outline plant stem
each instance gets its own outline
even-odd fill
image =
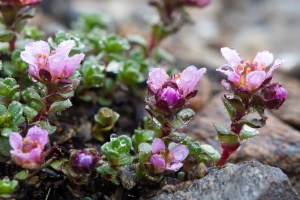
[[[13,52],[15,48],[16,36],[14,36],[12,40],[9,41],[9,51],[12,52]]]

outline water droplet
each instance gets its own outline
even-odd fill
[[[115,141],[116,140],[118,136],[115,134],[111,134],[110,139],[111,141]]]
[[[35,83],[38,82],[35,78],[30,75],[29,74],[29,79],[33,82]]]
[[[61,112],[58,112],[55,114],[60,115],[61,115]]]
[[[123,140],[120,142],[120,146],[126,146],[127,143]]]

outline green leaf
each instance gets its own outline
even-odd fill
[[[32,120],[38,113],[36,110],[28,106],[24,106],[24,113],[29,123],[30,122],[32,121]]]
[[[137,149],[139,144],[142,143],[149,143],[153,141],[154,137],[154,131],[152,130],[136,129],[135,128],[132,138],[133,147],[136,149]]]
[[[25,171],[27,170],[23,170],[19,172],[14,176],[14,179],[20,180],[24,180],[28,178],[30,174]]]
[[[229,130],[229,129],[215,123],[213,124],[218,134],[218,138],[221,143],[230,144],[230,145],[233,144],[238,144],[239,142],[239,137],[233,132]]]
[[[255,119],[247,120],[246,119],[240,120],[239,119],[238,124],[242,125],[246,125],[253,128],[260,128],[264,126],[265,126],[266,122],[266,119],[261,119],[253,118]]]
[[[13,101],[8,107],[8,111],[9,111],[13,118],[12,120],[12,124],[15,126],[17,126],[25,121],[25,119],[22,114],[23,114],[23,105],[20,103],[16,101]]]
[[[1,28],[0,31],[0,42],[8,42],[12,40],[15,36],[15,33],[13,31],[7,30]]]
[[[145,153],[151,152],[152,148],[152,146],[148,143],[140,143],[138,146],[138,152],[147,152]]]
[[[72,106],[72,104],[70,100],[68,99],[64,101],[62,101],[54,102],[50,107],[49,111],[47,112],[50,114],[62,111]]]
[[[7,137],[0,136],[0,154],[4,157],[8,157],[10,156],[10,152],[11,148],[9,141]]]
[[[239,138],[242,140],[251,138],[256,136],[259,135],[259,131],[255,129],[250,127],[251,126],[244,125],[240,133]]]
[[[48,131],[49,134],[51,134],[55,132],[56,130],[56,126],[49,125],[51,124],[47,121],[40,121],[32,123],[32,125],[36,125],[43,129]]]
[[[18,181],[14,180],[12,180],[10,181],[8,177],[6,177],[1,180],[0,181],[0,197],[2,197],[6,199],[7,198],[10,199],[10,195],[16,188],[18,184]],[[6,194],[6,197],[5,196]]]
[[[54,169],[58,171],[61,171],[61,168],[62,164],[68,161],[68,159],[64,158],[60,158],[62,159],[57,160],[53,162],[52,162],[50,166]]]
[[[231,119],[235,119],[236,115],[243,115],[246,111],[242,102],[241,98],[231,93],[229,93],[224,95],[224,99],[223,97],[222,100],[229,114]]]

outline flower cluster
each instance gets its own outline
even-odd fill
[[[174,75],[168,76],[165,70],[161,68],[155,68],[151,69],[149,73],[149,77],[147,81],[148,87],[148,97],[146,103],[157,109],[154,109],[166,114],[170,114],[175,113],[183,109],[187,104],[187,100],[197,95],[197,90],[195,90],[195,87],[202,75],[207,71],[204,67],[198,70],[195,66],[190,66],[181,73]]]
[[[267,67],[271,65],[274,59],[273,54],[267,51],[258,52],[252,63],[248,60],[242,60],[237,51],[224,46],[221,50],[223,56],[229,62],[216,70],[227,75],[227,80],[223,80],[222,84],[228,93],[224,95],[223,102],[230,116],[232,121],[230,130],[214,123],[214,125],[218,133],[219,138],[223,151],[222,155],[218,163],[218,166],[222,166],[226,163],[229,156],[237,150],[245,139],[256,136],[259,133],[254,128],[260,128],[265,125],[267,118],[264,114],[264,109],[278,109],[286,99],[287,95],[287,91],[278,83],[270,83],[272,79],[272,72],[284,62],[282,59],[277,59],[268,71],[266,71]],[[251,119],[246,118],[247,115],[253,111],[257,112],[262,119],[255,118]]]
[[[12,132],[9,138],[9,141],[11,146],[13,150],[10,151],[11,155],[13,159],[16,163],[24,168],[29,169],[36,169],[42,161],[42,154],[44,150],[44,146],[48,143],[48,132],[36,126],[34,126],[28,130],[28,132],[25,138],[23,138],[20,134],[16,132]]]
[[[168,150],[165,145],[164,141],[158,138],[153,139],[152,148],[152,156],[149,163],[153,164],[156,173],[161,173],[165,171],[165,170],[172,171],[177,171],[183,166],[182,161],[188,156],[189,152],[188,148],[184,145],[180,145],[180,144],[174,146]]]
[[[48,44],[44,41],[30,42],[25,46],[25,50],[21,52],[21,56],[22,60],[29,64],[28,73],[34,78],[38,80],[43,83],[53,82],[54,83],[68,79],[73,73],[83,59],[85,55],[83,53],[77,54],[71,57],[68,56],[72,48],[74,47],[75,43],[73,40],[69,40],[63,42],[59,44],[55,51],[50,52],[50,48]]]

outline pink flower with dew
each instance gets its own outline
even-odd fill
[[[22,60],[29,64],[28,73],[33,77],[41,81],[45,80],[50,82],[55,82],[59,79],[65,78],[66,79],[70,77],[83,59],[84,55],[83,53],[75,55],[71,57],[68,56],[72,48],[74,47],[75,43],[73,40],[69,40],[63,42],[59,44],[55,51],[50,52],[50,48],[48,44],[44,41],[30,42],[25,46],[25,50],[21,52],[21,56]],[[46,77],[43,76],[47,70]],[[51,74],[49,78],[47,74]]]
[[[216,70],[228,75],[228,80],[232,82],[235,86],[240,87],[244,87],[251,91],[259,88],[263,81],[272,76],[272,72],[284,62],[284,60],[280,59],[275,60],[274,65],[266,73],[266,69],[273,61],[273,54],[268,51],[263,51],[258,53],[254,59],[252,63],[248,60],[241,60],[241,58],[236,50],[225,47],[220,49],[223,56],[229,63],[224,65]]]
[[[27,169],[36,169],[40,163],[41,161],[41,155],[44,149],[44,147],[48,142],[48,132],[36,126],[34,126],[28,130],[28,132],[25,138],[22,138],[20,134],[15,132],[10,133],[9,141],[12,148],[10,152],[13,160],[17,164]]]
[[[183,166],[182,162],[188,155],[189,151],[187,147],[183,145],[177,145],[171,148],[167,154],[166,153],[166,148],[164,143],[161,139],[157,138],[156,137],[153,141],[152,146],[152,154],[153,154],[150,160],[150,163],[154,165],[154,167],[160,171],[162,171],[165,169],[171,171],[177,171]]]

